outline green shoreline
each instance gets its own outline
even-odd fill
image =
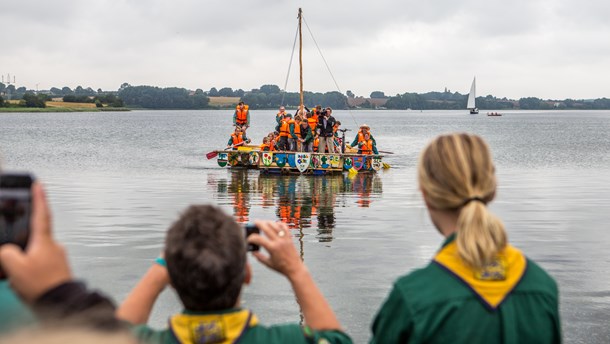
[[[9,107],[7,108],[0,108],[0,113],[43,113],[66,112],[104,112],[127,111],[131,111],[131,109],[125,108],[65,108],[59,107],[37,108],[27,108],[17,107],[13,108]]]

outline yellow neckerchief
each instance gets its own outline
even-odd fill
[[[447,239],[448,243],[435,255],[434,261],[456,276],[476,293],[481,299],[490,309],[495,310],[517,285],[520,281],[525,272],[527,265],[525,256],[517,249],[509,245],[498,255],[496,260],[478,271],[466,265],[460,257],[457,249],[457,245],[452,236]]]
[[[172,316],[169,321],[170,329],[175,338],[180,343],[215,344],[236,343],[241,337],[248,329],[257,325],[258,321],[257,317],[248,310],[238,310],[233,312],[212,314],[180,314]]]

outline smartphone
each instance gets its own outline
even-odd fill
[[[11,243],[18,245],[21,249],[25,249],[29,238],[32,196],[31,193],[31,187],[34,179],[30,173],[24,173],[6,172],[0,174],[0,245]],[[0,266],[0,280],[6,277],[4,272]]]
[[[28,241],[30,229],[31,206],[32,200],[31,187],[34,180],[33,176],[28,173],[5,172],[0,175],[0,245],[11,243],[16,244],[24,250]]]
[[[252,233],[260,234],[260,230],[259,229],[256,225],[252,224],[246,224],[245,227],[245,235],[246,239],[247,239],[249,235],[254,234]],[[258,245],[247,243],[247,251],[259,251],[260,247]]]

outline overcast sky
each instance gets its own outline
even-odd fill
[[[550,99],[610,97],[610,1],[604,0],[448,0],[416,1],[408,0],[344,1],[322,0],[294,1],[264,0],[87,0],[61,0],[45,1],[23,0],[0,0],[0,75],[16,76],[17,86],[44,89],[67,86],[74,88],[78,86],[116,90],[124,82],[134,85],[171,86],[208,90],[212,87],[250,90],[269,83],[284,87],[297,25],[297,9],[302,6],[305,20],[324,56],[337,83],[337,88],[305,26],[303,31],[304,43],[304,82],[306,90],[322,92],[351,90],[357,95],[367,96],[376,89],[390,95],[407,92],[450,91],[468,94],[473,77],[477,77],[477,94],[516,99],[528,96]],[[296,55],[286,90],[298,91],[298,69]]]

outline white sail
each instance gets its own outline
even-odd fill
[[[476,76],[473,80],[470,90],[470,91],[467,103],[467,109],[476,109],[475,101],[476,97]]]

